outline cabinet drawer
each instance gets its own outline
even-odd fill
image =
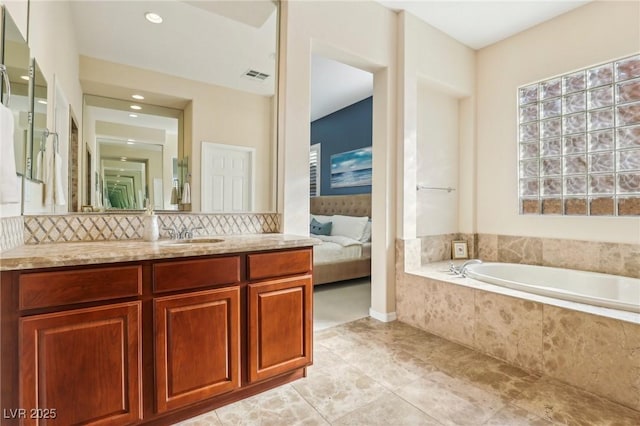
[[[154,292],[163,292],[204,287],[213,285],[228,284],[232,284],[240,282],[240,256],[230,256],[226,257],[157,263],[153,265],[154,287]]]
[[[249,280],[256,280],[274,277],[300,274],[304,274],[312,270],[312,249],[302,249],[300,250],[293,250],[269,253],[251,254],[248,255],[248,272]]]
[[[130,266],[112,267],[70,270],[57,272],[26,273],[19,276],[19,306],[21,310],[103,300],[142,295],[142,268],[139,264]]]

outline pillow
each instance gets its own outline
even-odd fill
[[[363,243],[371,242],[372,230],[372,224],[371,220],[368,220],[366,224],[364,229],[363,234],[360,240]]]
[[[332,220],[332,216],[322,215],[310,214],[310,222],[314,219],[321,223],[331,222]]]
[[[331,236],[339,235],[354,239],[355,240],[360,240],[363,236],[364,230],[368,221],[368,216],[361,217],[334,215],[332,218],[332,223]]]
[[[329,236],[331,232],[332,228],[332,222],[320,223],[313,217],[310,224],[310,233],[316,235],[322,235]]]

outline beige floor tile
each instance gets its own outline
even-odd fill
[[[222,424],[218,418],[215,412],[210,412],[199,416],[176,424],[175,426],[222,426]]]
[[[441,372],[433,372],[421,379],[397,390],[395,393],[441,423],[448,425],[465,425],[476,426],[483,423],[504,407],[505,403],[501,397],[472,385],[467,382],[450,376]]]
[[[307,369],[311,371],[316,370],[320,368],[333,368],[337,365],[341,365],[345,363],[344,359],[343,359],[334,352],[320,345],[317,345],[314,350],[313,355],[313,365]]]
[[[640,425],[640,413],[605,399],[557,381],[544,377],[523,392],[515,399],[514,404],[547,420],[557,423],[569,425],[596,425],[600,426],[613,425],[621,426],[625,425],[632,426]]]
[[[441,424],[412,405],[395,395],[390,396],[392,397],[385,396],[378,399],[367,405],[352,412],[332,423],[333,426],[391,426],[436,426]]]
[[[482,389],[493,392],[497,395],[510,399],[515,398],[539,379],[539,376],[535,375],[496,359],[476,352],[474,352],[465,356],[454,371],[448,371],[454,377],[468,381],[473,385]]]
[[[309,370],[307,378],[296,381],[291,384],[300,394],[307,401],[324,417],[331,422],[354,410],[364,406],[384,395],[391,396],[390,392],[381,385],[357,369],[347,365],[338,365],[330,369]]]
[[[218,409],[216,412],[222,425],[258,425],[265,426],[270,425],[274,426],[291,425],[324,425],[328,424],[318,412],[309,404],[289,384],[280,387]]]
[[[537,416],[519,407],[511,405],[507,405],[503,409],[499,411],[485,423],[482,426],[541,426],[552,425],[552,423]]]
[[[436,370],[433,366],[419,359],[404,351],[395,351],[389,352],[380,353],[372,352],[367,354],[363,354],[360,358],[350,361],[351,365],[357,368],[367,375],[391,390],[407,385],[425,375]]]

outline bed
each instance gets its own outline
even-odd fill
[[[324,196],[312,197],[310,201],[311,222],[314,218],[321,223],[332,221],[334,234],[328,236],[318,235],[310,236],[321,239],[322,243],[314,247],[314,264],[313,275],[314,285],[323,284],[362,277],[371,276],[371,245],[370,238],[371,220],[371,194],[359,194],[358,195]],[[353,233],[359,234],[362,222],[368,222],[363,229],[361,238],[357,238]],[[341,236],[340,232],[346,234]],[[353,241],[358,240],[359,244]]]

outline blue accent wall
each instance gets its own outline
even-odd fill
[[[331,155],[366,147],[370,147],[372,143],[372,96],[317,120],[311,122],[311,144],[321,143],[321,155],[320,166],[321,170],[320,195],[341,195],[371,193],[371,185],[341,188],[331,188],[330,183],[331,166],[330,161]]]

